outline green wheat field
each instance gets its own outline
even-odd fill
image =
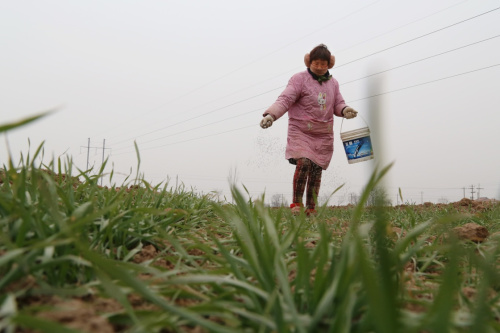
[[[496,202],[481,204],[470,200],[457,203],[387,206],[382,195],[373,197],[391,166],[385,166],[374,172],[356,206],[320,207],[316,216],[292,215],[288,209],[266,207],[261,197],[250,201],[233,186],[233,204],[219,202],[210,195],[203,196],[170,184],[152,185],[139,176],[129,178],[122,184],[110,188],[98,186],[103,176],[113,184],[113,172],[104,175],[102,170],[75,170],[71,160],[55,160],[47,164],[34,163],[44,151],[42,143],[32,155],[21,155],[18,162],[12,159],[0,168],[0,332],[388,332],[500,332],[500,205]],[[483,240],[467,240],[456,235],[455,228],[472,223],[487,228],[488,236]],[[17,123],[0,126],[1,133],[41,118],[36,116]]]

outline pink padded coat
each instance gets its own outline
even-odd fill
[[[337,80],[333,78],[321,84],[310,75],[307,70],[292,76],[287,86],[275,102],[265,111],[263,115],[271,114],[277,120],[288,111],[288,134],[285,158],[288,159],[292,158],[296,159],[304,157],[309,159],[326,170],[331,160],[333,153],[333,131],[334,115],[342,117],[342,110],[347,106],[339,90],[339,85]]]

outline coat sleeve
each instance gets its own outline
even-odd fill
[[[295,74],[289,81],[287,86],[277,99],[263,114],[263,116],[269,114],[273,116],[275,120],[276,120],[283,116],[289,109],[300,97],[302,82]]]
[[[343,97],[340,92],[338,81],[335,80],[335,96],[334,101],[335,99],[334,110],[334,114],[339,117],[343,117],[342,111],[347,105],[345,102]]]

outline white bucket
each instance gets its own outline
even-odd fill
[[[358,129],[344,132],[340,134],[348,161],[349,165],[350,164],[356,163],[372,159],[374,158],[372,145],[370,137],[370,132],[368,127]]]

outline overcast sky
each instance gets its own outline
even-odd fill
[[[134,178],[138,163],[133,141],[138,145],[141,157],[140,172],[155,185],[170,178],[170,185],[182,184],[199,192],[218,191],[229,198],[229,179],[246,188],[253,198],[265,193],[268,200],[279,193],[290,203],[294,167],[284,159],[287,127],[286,115],[267,130],[258,127],[263,111],[274,102],[293,74],[305,70],[302,56],[320,43],[325,43],[336,57],[336,65],[330,72],[338,80],[344,99],[362,116],[352,120],[335,119],[335,151],[329,168],[324,172],[320,195],[327,195],[340,185],[346,185],[330,200],[330,204],[347,204],[351,194],[359,194],[375,165],[394,162],[386,183],[390,198],[397,204],[396,193],[400,187],[405,202],[459,201],[464,195],[477,198],[477,186],[481,197],[500,198],[500,108],[500,0],[427,0],[417,1],[383,0],[360,1],[232,0],[96,1],[21,1],[0,0],[0,124],[15,121],[45,110],[58,109],[52,115],[1,137],[0,164],[7,164],[7,144],[15,162],[45,141],[44,164],[58,157],[72,159],[76,167],[85,171],[87,163],[99,169],[103,156],[110,159],[106,172],[114,171],[114,181],[120,184],[130,173]],[[376,160],[349,165],[340,140],[341,131],[370,126]]]

